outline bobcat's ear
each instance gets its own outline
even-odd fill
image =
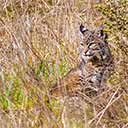
[[[101,37],[104,35],[103,26],[99,26],[101,27],[98,27],[97,32],[98,36]]]
[[[88,31],[87,27],[86,29],[81,23],[80,27],[80,31],[82,34],[86,31]]]
[[[103,28],[104,30],[103,26],[100,26],[97,30],[97,32],[98,36],[104,39],[107,39],[107,35],[104,31]]]

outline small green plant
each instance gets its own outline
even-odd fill
[[[7,98],[5,96],[1,95],[0,96],[0,109],[9,109],[9,102]]]

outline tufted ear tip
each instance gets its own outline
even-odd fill
[[[96,31],[98,34],[98,36],[104,38],[102,39],[107,39],[107,33],[104,32],[104,27],[103,26],[99,26],[97,30]]]
[[[88,31],[87,27],[86,29],[81,23],[80,28],[80,32],[83,33],[86,31]]]

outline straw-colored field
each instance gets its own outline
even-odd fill
[[[95,107],[87,104],[87,113],[88,127],[91,128],[128,128],[128,0],[117,0],[119,1],[112,0],[1,0],[0,3],[0,128],[63,128],[61,117],[62,107],[60,104],[59,100],[49,98],[49,90],[56,81],[63,76],[78,63],[78,53],[77,49],[80,41],[80,36],[79,27],[81,23],[87,26],[91,29],[94,29],[100,25],[104,25],[104,29],[108,35],[108,40],[115,62],[115,71],[108,81],[108,86],[109,90],[99,97],[98,102],[100,107],[96,108]],[[87,124],[73,124],[71,128],[86,128]]]

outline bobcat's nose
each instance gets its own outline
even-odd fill
[[[91,56],[91,52],[89,51],[85,51],[84,54],[86,56]]]

